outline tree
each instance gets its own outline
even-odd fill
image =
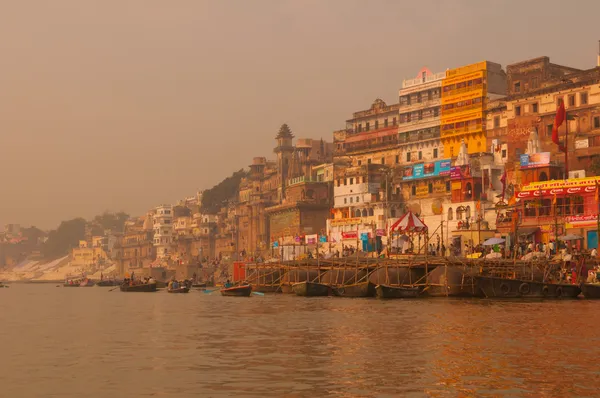
[[[98,228],[93,228],[94,235],[103,234],[104,230],[110,230],[114,232],[119,232],[123,231],[125,222],[131,217],[126,213],[121,211],[116,213],[105,212],[95,217],[92,222]]]
[[[77,218],[67,221],[63,221],[56,230],[52,230],[48,235],[48,238],[44,245],[43,250],[44,256],[47,258],[56,258],[68,254],[70,250],[78,245],[79,241],[85,239],[86,220],[82,218]]]
[[[239,191],[239,186],[242,178],[246,176],[246,172],[241,168],[239,171],[235,172],[229,177],[226,178],[212,188],[203,192],[202,199],[202,210],[207,213],[215,214],[229,201],[235,198]]]

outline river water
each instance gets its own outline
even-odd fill
[[[598,396],[600,377],[600,301],[558,301],[534,302],[436,299],[405,301],[382,301],[374,299],[304,298],[287,295],[272,295],[237,298],[193,291],[186,295],[160,293],[123,293],[105,288],[65,288],[52,285],[13,285],[0,291],[0,353],[1,357],[0,396],[13,397],[189,397],[357,397],[549,396]]]

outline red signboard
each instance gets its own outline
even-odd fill
[[[560,196],[576,194],[582,194],[591,193],[595,192],[596,188],[595,186],[579,186],[581,187],[564,188],[544,189],[528,191],[522,191],[517,193],[515,197],[523,199],[529,198],[550,197],[555,195]]]
[[[357,231],[352,231],[348,232],[342,232],[342,238],[345,239],[357,239],[358,235],[357,236]]]

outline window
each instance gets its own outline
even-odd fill
[[[587,92],[583,92],[581,93],[580,94],[580,105],[586,105],[588,102],[588,96]]]
[[[393,119],[393,124],[394,126],[397,125],[397,119],[395,116]]]
[[[445,185],[446,191],[446,192],[450,192],[451,190],[451,183],[450,181],[446,181]]]
[[[398,164],[399,162],[399,155],[396,155],[395,158],[395,163]]]
[[[532,113],[538,113],[538,103],[534,103],[530,106],[532,106]]]
[[[359,165],[357,166],[361,166],[362,162],[361,160],[358,160],[357,164]]]
[[[502,149],[501,156],[502,158],[506,158],[507,156],[507,151],[506,149]]]
[[[362,212],[362,217],[367,217],[368,214],[366,209],[363,209]]]
[[[359,203],[359,196],[357,196],[356,199],[356,203]]]
[[[434,117],[438,117],[439,115],[439,108],[434,108],[433,111],[433,115]]]
[[[593,120],[593,125],[595,129],[596,129],[600,128],[600,116],[595,116]]]
[[[537,77],[533,77],[531,80],[530,87],[533,89],[537,88],[539,83],[538,84],[538,79]]]
[[[348,179],[344,178],[344,185],[347,185],[348,181]]]
[[[384,119],[384,127],[388,127],[388,119],[386,119],[388,118]]]
[[[412,185],[411,188],[411,195],[414,196],[416,195],[416,185]]]
[[[353,203],[353,197],[350,197],[350,203]]]
[[[411,122],[411,113],[407,113],[406,116],[406,122]]]
[[[347,204],[347,198],[344,198],[344,204]]]
[[[369,216],[374,216],[374,212],[373,208],[369,208],[368,213]]]
[[[515,93],[519,93],[521,90],[521,84],[520,82],[516,82],[515,84],[514,82],[514,91]]]
[[[430,90],[428,90],[427,94],[429,102],[430,101],[431,101],[433,96],[433,92]]]
[[[515,114],[516,116],[520,116],[521,114],[521,106],[516,106],[515,109]]]
[[[434,184],[430,183],[428,185],[428,193],[432,194],[433,192],[433,185]]]
[[[447,220],[450,221],[454,220],[453,219],[453,210],[450,206],[450,208],[448,208]]]
[[[434,148],[433,151],[433,157],[436,158],[438,157],[438,148]]]
[[[361,217],[361,213],[360,210],[357,209],[355,213],[356,218],[357,217]]]
[[[409,162],[411,161],[411,154],[412,153],[408,152],[406,154],[406,161]]]
[[[383,156],[381,159],[381,164],[385,164],[385,159]]]
[[[500,126],[500,118],[499,116],[495,116],[493,120],[493,128],[499,128]]]
[[[465,212],[466,218],[469,219],[471,218],[471,210],[470,206],[467,206]]]
[[[575,106],[575,95],[569,95],[568,98],[568,105],[569,107],[574,106]]]
[[[362,124],[358,124],[357,128],[357,132],[359,133],[362,132]]]
[[[546,135],[550,137],[552,135],[553,125],[554,124],[548,124],[546,130]]]
[[[563,102],[563,98],[561,97],[557,97],[557,103],[556,101],[557,107],[560,107],[561,102]]]
[[[365,130],[368,131],[370,130],[370,122],[366,122],[366,125]]]
[[[422,98],[421,93],[417,93],[417,102],[420,103],[422,102]]]
[[[377,121],[376,120],[374,125],[375,127],[373,128],[378,129],[379,127],[379,122]]]
[[[423,118],[423,112],[424,111],[420,110],[418,112],[418,120],[422,120]]]
[[[369,159],[371,158],[367,159],[367,163],[370,164],[371,164],[371,159]]]
[[[418,154],[418,159],[421,160],[422,160],[422,151],[419,151]]]
[[[354,178],[350,178],[350,180],[349,184],[352,185],[354,184]]]

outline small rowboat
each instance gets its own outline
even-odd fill
[[[296,283],[292,285],[292,289],[294,293],[298,296],[314,297],[323,296],[328,296],[332,293],[332,289],[329,285],[313,282],[304,281],[304,282]]]
[[[241,285],[243,286],[238,286],[227,288],[221,289],[220,291],[222,296],[230,296],[245,297],[249,297],[251,294],[252,290],[252,286],[250,285]]]
[[[144,284],[132,285],[124,284],[120,286],[120,290],[123,292],[156,292],[157,288],[155,283],[150,283],[152,284]]]
[[[172,289],[168,289],[167,292],[170,293],[188,293],[190,289],[187,287],[179,287],[181,288]]]
[[[96,284],[90,279],[86,278],[81,282],[79,286],[82,287],[92,287]]]

